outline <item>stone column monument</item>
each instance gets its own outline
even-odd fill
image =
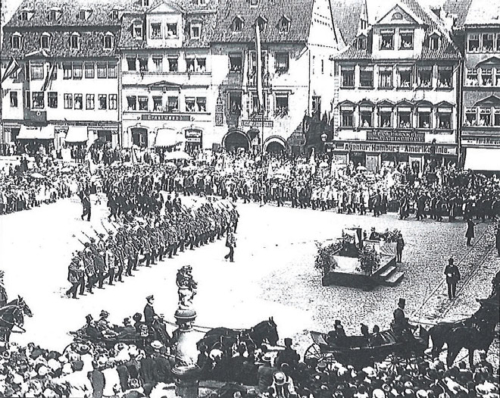
[[[176,342],[175,351],[175,365],[172,371],[175,378],[176,391],[176,395],[185,398],[197,398],[198,394],[200,370],[197,364],[198,354],[197,343],[200,337],[198,333],[193,330],[193,325],[197,315],[193,307],[193,299],[197,291],[197,283],[193,280],[191,266],[183,266],[178,270],[176,282],[178,288],[179,304],[174,316],[177,322],[178,328],[173,334],[173,338]]]

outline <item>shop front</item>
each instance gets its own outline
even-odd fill
[[[185,142],[185,146],[184,150],[189,154],[193,154],[193,153],[201,151],[203,147],[203,130],[200,128],[195,128],[192,127],[185,129],[184,134]]]
[[[37,152],[48,153],[54,146],[54,126],[50,125],[38,126],[32,126],[20,125],[19,131],[15,138],[17,146],[22,148],[22,152],[33,154]]]

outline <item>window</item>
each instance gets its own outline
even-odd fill
[[[139,96],[138,99],[139,106],[139,110],[148,110],[148,97],[146,96]]]
[[[80,10],[79,15],[79,19],[84,20],[88,20],[90,17],[92,13],[92,10],[87,8],[84,8]]]
[[[432,86],[432,66],[418,66],[417,69],[417,73],[418,87],[423,88],[431,88]]]
[[[279,52],[281,53],[276,53],[275,58],[275,69],[276,73],[284,73],[288,71],[289,69],[289,53],[285,52]]]
[[[257,6],[258,4],[258,0],[250,0],[250,5],[253,6]]]
[[[321,59],[321,74],[324,74],[324,59]]]
[[[379,88],[388,89],[392,89],[393,87],[393,68],[390,66],[380,66],[379,69]]]
[[[471,52],[475,52],[479,51],[479,34],[469,34],[468,39],[468,51]]]
[[[410,128],[412,127],[411,118],[411,110],[401,109],[399,110],[398,111],[398,127],[403,128]]]
[[[373,66],[366,66],[364,67],[360,67],[360,87],[369,88],[373,87]]]
[[[43,33],[40,40],[40,45],[41,49],[43,49],[48,50],[50,47],[50,35],[46,33]]]
[[[241,32],[243,27],[243,22],[239,17],[235,17],[233,21],[231,26],[231,30],[235,33]]]
[[[93,79],[95,76],[95,70],[94,63],[92,62],[85,62],[85,78],[88,79]]]
[[[438,35],[432,35],[429,40],[430,49],[433,50],[437,50],[439,49],[440,39]]]
[[[289,113],[289,97],[287,93],[277,93],[276,95],[275,112],[275,117],[284,117],[288,115]]]
[[[242,71],[242,55],[240,54],[229,54],[229,71],[235,73],[241,73]]]
[[[346,88],[350,87],[354,87],[354,66],[342,66],[341,68],[342,82],[342,87]]]
[[[278,27],[280,33],[287,33],[289,32],[290,24],[290,20],[286,17],[284,16],[280,19]]]
[[[167,111],[170,112],[177,112],[179,109],[178,97],[170,97],[169,95],[167,105]]]
[[[146,58],[139,58],[139,68],[140,72],[147,72],[148,70],[148,59]]]
[[[380,113],[380,127],[387,128],[391,127],[392,123],[391,124],[392,117],[392,113],[389,111],[385,111],[381,110]]]
[[[452,75],[453,71],[451,66],[439,66],[438,69],[438,87],[441,88],[452,88]]]
[[[52,71],[51,76],[51,80],[57,80],[57,69],[58,71],[57,63],[53,63],[55,64],[51,64],[50,67]]]
[[[413,49],[413,42],[414,34],[413,30],[405,29],[400,29],[400,49],[405,50]]]
[[[127,67],[128,71],[136,71],[136,58],[127,58]]]
[[[48,107],[50,108],[54,108],[54,109],[58,107],[58,96],[57,92],[48,92],[47,96],[48,102]]]
[[[118,20],[119,18],[119,11],[121,10],[117,9],[113,9],[111,15],[111,19],[114,20]]]
[[[13,49],[21,49],[21,35],[18,33],[14,33],[11,40],[11,45]]]
[[[193,23],[190,27],[190,35],[191,39],[199,39],[201,35],[201,24],[197,23]]]
[[[143,7],[149,7],[149,0],[141,0],[141,3]]]
[[[265,31],[267,24],[267,20],[262,17],[259,16],[256,21],[258,26],[259,30],[261,33]]]
[[[351,110],[343,110],[341,111],[342,117],[342,127],[354,127],[353,122],[353,111]]]
[[[25,74],[26,80],[30,80],[30,71],[29,62],[28,62],[26,63],[25,64]]]
[[[197,58],[196,61],[196,72],[201,73],[207,72],[206,71],[206,59],[204,58]]]
[[[257,94],[252,94],[251,108],[249,111],[250,116],[255,116],[259,114],[260,106],[260,102]]]
[[[498,33],[496,39],[496,51],[500,51],[500,33]]]
[[[242,97],[241,92],[230,92],[229,95],[229,110],[230,114],[239,116],[241,114],[242,106]]]
[[[381,30],[381,42],[380,49],[383,50],[390,50],[394,49],[394,30]]]
[[[31,20],[34,14],[34,10],[32,9],[26,9],[22,11],[18,18],[23,21],[27,21]]]
[[[73,49],[79,49],[80,41],[80,37],[78,33],[75,33],[71,35],[70,40],[70,48]]]
[[[431,128],[431,116],[430,112],[426,111],[419,111],[418,116],[418,127],[421,128]]]
[[[197,97],[196,99],[197,111],[200,112],[206,112],[206,97]]]
[[[185,106],[186,112],[194,112],[195,110],[195,102],[196,102],[194,97],[186,97],[185,100]]]
[[[411,88],[412,82],[412,67],[410,66],[402,66],[398,68],[399,83],[398,87],[401,88]]]
[[[10,107],[13,108],[17,108],[18,106],[18,93],[15,91],[11,91],[10,94]]]
[[[186,59],[186,67],[188,72],[194,72],[195,70],[195,59],[193,58],[190,58]]]
[[[365,35],[361,36],[357,39],[358,49],[361,50],[366,50],[367,46],[367,41]]]
[[[75,63],[77,62],[73,63],[73,79],[82,79],[83,75],[83,64],[81,63]]]
[[[361,19],[360,22],[360,26],[361,30],[366,30],[367,28],[367,20]]]
[[[113,61],[112,62],[108,62],[108,78],[117,78],[117,63]]]
[[[440,129],[451,129],[451,112],[449,113],[440,113],[442,112],[438,113],[438,126],[436,126]]]
[[[97,78],[106,78],[107,76],[107,64],[105,63],[97,63]]]
[[[25,93],[25,102],[26,108],[30,109],[31,107],[31,94],[29,90],[26,90]]]
[[[373,111],[371,110],[366,109],[366,110],[361,109],[360,114],[360,127],[365,128],[373,127],[372,126],[372,115]]]
[[[59,8],[54,8],[50,10],[48,15],[48,19],[52,21],[56,21],[59,20],[62,15],[62,10]]]
[[[44,76],[44,68],[43,64],[31,64],[31,80],[43,80]]]
[[[82,110],[83,108],[83,95],[81,94],[74,94],[74,109],[77,110]]]
[[[167,37],[170,38],[174,38],[178,36],[177,25],[177,23],[167,23]]]
[[[112,110],[117,110],[117,94],[110,94],[109,97],[109,109]]]
[[[480,111],[479,126],[490,126],[491,124],[491,109],[489,108],[481,108]]]
[[[163,70],[163,57],[159,56],[153,56],[152,58],[156,73],[157,72],[162,72]]]
[[[73,109],[73,98],[72,94],[64,94],[64,109]]]
[[[142,23],[138,22],[135,22],[133,26],[133,37],[137,39],[142,39],[143,35],[143,28]]]
[[[98,109],[101,110],[106,110],[107,108],[107,95],[105,94],[99,94],[98,97]]]
[[[495,108],[494,111],[494,116],[493,125],[497,127],[500,126],[500,108]]]
[[[483,46],[482,47],[483,51],[490,52],[492,52],[494,48],[494,34],[492,33],[486,33],[482,35]]]
[[[127,110],[130,111],[135,111],[137,108],[137,97],[135,96],[128,96],[126,97],[127,101]]]
[[[86,109],[89,110],[93,110],[95,107],[95,95],[93,94],[87,94],[86,97]]]
[[[162,98],[162,96],[153,96],[153,111],[158,112],[159,112],[163,111]]]
[[[159,23],[151,23],[150,30],[150,38],[153,39],[160,39],[164,38],[162,36],[161,24]]]
[[[481,71],[481,85],[484,86],[490,87],[493,86],[493,72],[492,68],[482,68]]]
[[[315,115],[321,115],[321,96],[312,96],[312,113]]]
[[[104,49],[109,50],[113,48],[114,38],[113,34],[109,33],[106,33],[105,37],[104,35]]]
[[[477,112],[476,108],[466,108],[465,111],[465,119],[464,126],[477,126],[478,122],[477,121]]]
[[[495,80],[496,78],[495,85],[498,87],[500,87],[500,66],[497,66],[496,69]]]
[[[169,68],[169,72],[178,72],[178,59],[176,58],[169,58],[168,60]]]
[[[466,78],[466,86],[479,86],[478,71],[477,69],[467,69]]]

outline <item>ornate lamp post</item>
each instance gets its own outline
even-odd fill
[[[197,284],[193,279],[191,273],[192,269],[191,266],[183,266],[177,273],[177,281],[179,300],[179,305],[174,315],[177,321],[178,328],[174,333],[173,337],[176,342],[175,351],[175,365],[172,371],[175,378],[175,387],[176,395],[185,398],[197,398],[198,396],[200,369],[197,364],[198,355],[197,344],[199,336],[193,329],[193,325],[197,315],[192,303],[194,297],[197,291]]]

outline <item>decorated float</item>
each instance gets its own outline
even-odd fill
[[[368,290],[380,285],[389,286],[395,286],[404,278],[404,272],[399,269],[396,263],[396,241],[401,232],[397,230],[378,233],[373,230],[369,237],[358,227],[344,229],[341,237],[332,243],[317,243],[318,251],[315,261],[315,268],[322,273],[322,286],[335,285],[360,288]]]

